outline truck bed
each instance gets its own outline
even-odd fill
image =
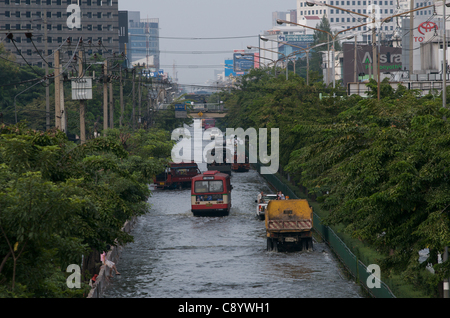
[[[310,231],[313,225],[312,216],[312,210],[307,200],[273,200],[269,202],[266,211],[266,215],[265,219],[266,223],[266,230],[269,232],[287,232]]]

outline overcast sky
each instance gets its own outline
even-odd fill
[[[286,11],[296,9],[296,0],[159,0],[119,0],[119,10],[136,11],[141,11],[141,18],[159,18],[160,32],[160,61],[162,68],[172,76],[174,63],[178,66],[176,70],[178,77],[178,82],[182,84],[205,84],[206,81],[214,79],[214,68],[206,68],[201,66],[217,65],[216,69],[223,69],[222,65],[227,58],[232,58],[233,49],[246,49],[247,45],[258,46],[258,35],[272,27],[272,11]],[[163,53],[167,51],[201,52],[214,51],[226,51],[225,53],[203,54],[197,54]],[[168,39],[163,37],[200,38],[244,37],[246,38],[224,39],[195,40],[189,39]]]

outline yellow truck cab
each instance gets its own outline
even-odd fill
[[[303,250],[312,251],[313,247],[312,233],[313,221],[313,212],[307,200],[301,199],[294,199],[290,200],[273,200],[268,203],[265,215],[265,221],[267,240],[267,250],[273,250],[277,251],[281,247],[292,247],[299,246]]]

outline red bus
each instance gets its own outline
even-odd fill
[[[181,163],[170,163],[163,173],[157,175],[154,179],[154,183],[156,184],[156,188],[166,189],[187,187],[191,186],[191,181],[193,177],[201,173],[196,162],[183,162]]]
[[[204,118],[206,119],[202,120],[203,127],[205,130],[209,128],[215,127],[215,119],[213,118]]]
[[[225,216],[229,214],[231,207],[231,190],[232,188],[230,180],[230,175],[222,173],[216,170],[211,171],[207,171],[199,175],[192,178],[191,193],[191,209],[194,216]]]

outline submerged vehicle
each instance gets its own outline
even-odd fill
[[[177,188],[190,187],[192,178],[200,174],[201,172],[198,167],[197,163],[193,162],[189,162],[175,163],[171,162],[164,172],[155,176],[154,181],[156,188],[165,189],[173,189]]]
[[[268,204],[265,215],[265,222],[267,241],[267,249],[277,251],[280,249],[285,249],[299,247],[303,250],[311,251],[313,248],[312,231],[313,223],[313,212],[307,200],[301,199],[293,200],[271,200]]]
[[[229,214],[231,207],[231,192],[232,188],[229,175],[220,172],[216,170],[212,171],[207,171],[199,175],[192,178],[191,193],[191,210],[194,216],[225,216]]]
[[[202,128],[206,129],[205,130],[209,128],[215,127],[215,119],[213,118],[205,118],[203,119],[202,120]]]
[[[227,158],[231,158],[232,154],[232,147],[230,147],[226,146],[226,139],[224,138],[222,142],[223,142],[223,144],[221,148],[218,147],[217,149],[221,149],[223,152],[221,157],[222,161],[223,162],[217,162],[213,161],[212,163],[207,163],[207,170],[210,171],[216,170],[220,172],[225,173],[231,176],[232,167],[232,163],[227,160]],[[215,154],[216,148],[212,148],[214,149],[209,150],[211,156],[215,156]],[[218,146],[220,141],[221,140],[216,140],[216,146]]]
[[[232,171],[241,172],[248,172],[250,169],[250,165],[249,160],[247,156],[244,156],[240,158],[239,159],[236,153],[234,157],[234,161],[231,165],[231,167]]]
[[[267,208],[269,201],[278,199],[277,198],[277,194],[265,194],[260,201],[256,200],[254,201],[257,203],[256,212],[256,217],[260,219],[260,220],[264,220],[265,218],[265,212]]]

